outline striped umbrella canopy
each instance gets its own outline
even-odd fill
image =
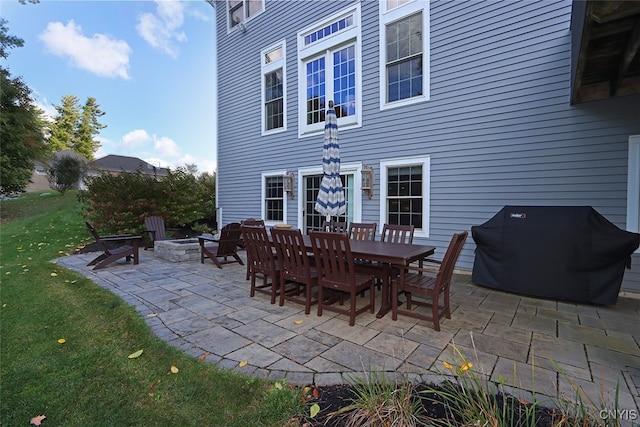
[[[343,185],[340,176],[340,159],[337,122],[336,114],[330,101],[326,115],[324,135],[323,158],[323,176],[315,206],[316,211],[329,217],[343,215],[346,211],[346,205]]]

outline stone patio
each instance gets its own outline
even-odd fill
[[[401,317],[394,322],[389,314],[380,319],[368,313],[357,316],[355,327],[349,327],[347,317],[326,311],[319,318],[312,307],[311,315],[305,315],[303,306],[291,303],[270,305],[268,295],[249,296],[249,282],[245,280],[245,266],[229,264],[219,269],[209,262],[188,261],[173,263],[161,259],[152,251],[142,251],[139,266],[117,262],[102,270],[94,271],[85,266],[96,254],[83,254],[59,258],[58,264],[76,271],[120,296],[137,310],[159,337],[194,357],[202,357],[219,367],[262,378],[285,379],[295,385],[309,384],[324,385],[348,382],[354,377],[362,377],[365,370],[377,370],[416,381],[441,382],[446,371],[442,362],[461,365],[460,354],[473,363],[477,373],[502,384],[508,391],[530,402],[534,391],[537,400],[551,404],[559,398],[575,399],[577,391],[586,404],[598,409],[614,410],[614,395],[619,385],[618,410],[628,409],[621,425],[636,425],[640,420],[640,300],[620,298],[616,306],[607,307],[578,304],[505,293],[477,286],[471,283],[469,275],[456,275],[452,291],[452,318],[441,322],[441,332],[434,331],[430,323]]]

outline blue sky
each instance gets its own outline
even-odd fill
[[[61,1],[43,0],[38,4],[21,4],[16,0],[0,0],[0,15],[8,21],[9,34],[22,38],[25,45],[11,50],[5,63],[13,76],[20,76],[33,91],[36,103],[49,114],[55,115],[54,105],[60,105],[63,95],[76,95],[83,105],[88,97],[95,97],[105,115],[100,120],[108,126],[96,137],[102,145],[95,157],[114,154],[138,157],[156,165],[174,167],[195,163],[200,172],[212,172],[216,169],[215,60],[215,10],[203,0],[177,1]]]

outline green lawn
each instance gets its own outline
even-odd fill
[[[119,298],[85,278],[55,265],[52,261],[89,240],[75,192],[69,192],[64,196],[52,192],[30,193],[16,200],[0,202],[1,225],[0,230],[0,426],[28,425],[32,416],[45,415],[44,426],[283,426],[300,408],[300,396],[296,390],[217,369],[208,363],[188,356],[169,346],[154,335],[136,312]],[[145,350],[139,358],[129,359],[129,355],[140,349]],[[178,367],[178,373],[171,373],[171,366]]]

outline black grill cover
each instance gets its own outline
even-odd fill
[[[630,268],[631,254],[640,246],[640,234],[628,232],[618,228],[591,207],[573,206],[506,206],[485,224],[471,227],[472,236],[477,246],[472,276],[472,281],[477,284],[512,292],[571,301],[607,305],[616,303],[623,277],[625,266]]]

